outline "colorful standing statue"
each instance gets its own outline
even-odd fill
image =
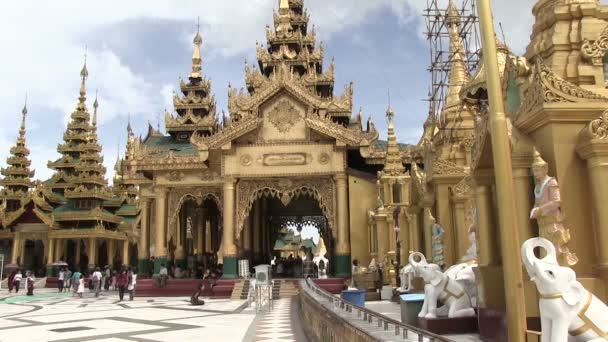
[[[564,227],[564,217],[561,211],[561,199],[559,187],[555,178],[548,176],[548,164],[541,157],[536,150],[532,167],[532,171],[536,184],[534,189],[535,203],[530,215],[530,219],[536,219],[539,227],[539,236],[552,242],[557,250],[559,262],[569,266],[575,265],[578,261],[576,254],[572,253],[566,245],[570,240],[570,231]]]
[[[445,231],[439,224],[435,223],[432,226],[432,249],[433,255],[432,262],[440,267],[444,267],[444,261],[443,248],[444,250],[443,238]]]
[[[526,241],[522,246],[521,250],[522,260],[531,279],[535,284],[540,295],[539,306],[541,325],[541,342],[564,342],[568,341],[585,342],[593,342],[608,341],[608,306],[586,289],[576,279],[576,274],[571,268],[559,265],[554,244],[545,238],[533,238]],[[546,256],[539,259],[533,251],[538,247],[545,249]]]

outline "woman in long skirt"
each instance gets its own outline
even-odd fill
[[[9,292],[10,293],[11,293],[14,287],[14,280],[16,273],[17,272],[13,270],[9,275],[7,281]]]

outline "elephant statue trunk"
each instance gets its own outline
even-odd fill
[[[591,341],[595,342],[602,341],[608,341],[608,307],[590,292],[583,287],[581,283],[577,281],[575,272],[570,268],[559,265],[554,245],[549,241],[543,238],[535,238],[525,241],[521,248],[522,260],[531,279],[535,284],[540,295],[539,308],[541,319],[541,342]],[[545,249],[546,255],[542,258],[535,257],[534,250],[538,247]]]

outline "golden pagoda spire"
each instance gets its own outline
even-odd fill
[[[197,32],[193,40],[194,45],[194,49],[192,59],[192,71],[188,78],[192,79],[200,79],[201,77],[202,61],[201,54],[202,38],[200,34],[200,17],[197,22]]]
[[[289,9],[289,1],[287,0],[279,0],[279,11],[281,12],[290,10]],[[282,12],[281,14],[283,14]]]
[[[86,46],[85,48],[84,63],[80,73],[81,79],[80,93],[79,100],[78,109],[80,110],[84,110],[86,106],[85,104],[86,98],[86,80],[88,77],[88,72],[86,62],[87,64],[87,59]]]
[[[448,89],[444,108],[448,108],[459,105],[461,102],[459,97],[459,93],[462,87],[468,81],[467,68],[465,64],[464,49],[461,37],[459,32],[460,26],[460,16],[453,0],[449,0],[445,21],[446,26],[449,32],[450,46],[450,73]]]
[[[397,175],[402,173],[406,170],[402,162],[401,155],[395,132],[394,121],[394,116],[395,114],[389,103],[389,105],[386,114],[388,121],[387,149],[383,173],[393,175]]]
[[[24,106],[22,110],[22,119],[20,127],[19,136],[17,142],[23,144],[25,144],[25,140],[26,128],[25,124],[27,113],[28,113],[27,108],[27,94],[26,94]]]
[[[92,127],[94,131],[96,130],[97,126],[97,110],[99,105],[98,100],[98,93],[96,90],[95,100],[93,104],[94,110],[93,116],[92,119]]]
[[[22,112],[22,119],[18,137],[15,144],[10,150],[10,155],[7,159],[8,168],[1,168],[0,173],[6,177],[0,180],[0,186],[5,187],[0,193],[0,198],[6,201],[12,201],[19,202],[28,191],[34,185],[31,179],[35,173],[29,169],[31,162],[28,158],[30,152],[26,145],[25,137],[26,131],[25,123],[27,114],[27,94],[25,102]],[[11,208],[16,209],[16,206],[11,206]]]

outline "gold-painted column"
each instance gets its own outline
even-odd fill
[[[405,257],[405,261],[403,261],[403,265],[408,263],[409,253],[411,251],[421,251],[422,246],[421,245],[420,233],[419,228],[420,227],[419,222],[419,216],[418,211],[414,211],[413,213],[407,216],[407,223],[409,231],[410,240],[408,249],[402,252],[402,258]]]
[[[489,185],[477,183],[475,194],[476,198],[477,216],[478,220],[477,225],[478,261],[480,265],[494,265],[498,264],[498,257],[496,241],[495,226],[493,218],[493,208],[491,195],[491,191]]]
[[[81,257],[81,241],[80,239],[76,239],[75,241],[76,245],[75,258],[75,263],[78,267],[80,265]]]
[[[24,266],[25,264],[25,251],[26,243],[27,239],[23,238],[21,238],[20,241],[20,248],[19,246],[20,258],[21,266]]]
[[[197,214],[195,224],[196,224],[195,228],[196,236],[195,234],[196,240],[196,247],[197,261],[202,261],[202,256],[204,252],[205,240],[205,229],[206,211],[202,208]]]
[[[338,239],[336,249],[336,254],[344,256],[350,255],[350,235],[349,228],[348,201],[347,178],[346,174],[338,174],[335,175],[337,198],[337,217]]]
[[[141,224],[140,237],[138,247],[138,259],[147,261],[149,259],[150,243],[150,234],[149,236],[150,228],[150,220],[149,220],[151,200],[147,198],[143,198],[140,203],[141,203]]]
[[[455,255],[456,257],[456,261],[460,260],[467,250],[469,246],[468,233],[468,228],[465,221],[465,206],[466,198],[454,196],[452,199],[453,203],[454,215],[454,223],[456,242],[456,251]]]
[[[54,251],[55,239],[50,238],[48,241],[47,246],[47,264],[50,265],[54,262],[55,262],[54,257]],[[15,263],[15,259],[11,262]]]
[[[65,249],[65,242],[68,240],[61,239],[57,239],[55,243],[54,249],[55,257],[54,256],[55,261],[62,261],[61,258]]]
[[[107,249],[108,263],[112,268],[114,267],[114,263],[116,252],[115,245],[115,241],[107,239],[106,242]]]
[[[516,205],[518,226],[520,230],[519,240],[523,242],[535,236],[533,226],[533,221],[529,219],[530,212],[533,206],[533,201],[532,197],[533,191],[531,184],[531,179],[530,166],[532,162],[531,157],[526,167],[516,167],[513,169],[513,173],[516,198],[517,198]]]
[[[224,258],[229,257],[237,257],[237,248],[234,242],[235,232],[235,182],[232,178],[224,182],[223,189],[223,235],[222,239],[223,243],[223,253]]]
[[[212,220],[210,216],[209,218],[205,218],[204,224],[205,238],[205,253],[213,253],[212,236],[212,231],[213,227],[211,224]]]
[[[377,261],[381,263],[385,256],[387,256],[389,251],[389,233],[388,235],[389,228],[386,211],[382,210],[382,211],[379,210],[376,216],[376,222],[377,244]]]
[[[435,222],[432,215],[431,206],[425,205],[422,215],[423,215],[423,225],[422,230],[423,228],[424,242],[425,241],[423,254],[430,260],[432,260],[433,251],[432,246],[433,241],[432,240],[432,226]]]
[[[122,242],[123,251],[122,252],[122,265],[125,265],[130,266],[130,244],[128,240],[126,240]]]
[[[88,254],[87,252],[89,258],[88,262],[88,266],[89,270],[93,269],[96,267],[97,263],[97,239],[93,237],[92,236],[89,240],[88,249],[89,247]]]
[[[508,340],[512,342],[525,341],[526,321],[525,302],[520,251],[519,229],[516,217],[516,205],[511,160],[511,153],[504,107],[498,63],[495,35],[490,0],[479,0],[477,3],[482,41],[484,65],[486,69],[486,74],[488,97],[490,105],[490,118],[492,149],[495,172],[500,229],[500,238],[503,261],[503,266],[505,297],[509,300],[506,308],[507,314]]]
[[[596,240],[595,246],[599,249],[596,254],[598,259],[595,268],[603,279],[608,279],[608,211],[605,206],[608,202],[608,182],[606,182],[608,174],[608,138],[599,134],[594,132],[591,127],[586,127],[588,131],[581,134],[585,139],[581,139],[582,143],[577,147],[577,151],[580,157],[587,161],[587,166],[589,177],[589,186],[591,191],[594,221],[594,229]],[[597,119],[595,126],[600,128],[603,123],[603,119]]]
[[[251,226],[253,221],[251,217],[252,212],[250,212],[250,214],[247,218],[243,229],[243,233],[242,240],[243,238],[244,255],[247,259],[251,256],[252,248],[252,228]]]
[[[453,222],[453,215],[450,203],[450,192],[448,184],[439,184],[436,189],[437,197],[437,214],[436,219],[438,224],[444,229],[443,242],[443,255],[446,266],[450,266],[454,264],[457,259],[455,248],[455,230],[456,226]]]
[[[157,187],[155,190],[155,219],[156,223],[155,246],[155,258],[163,260],[163,262],[166,261],[167,255],[166,230],[167,219],[167,215],[166,211],[167,207],[167,197],[168,189],[163,187]],[[157,268],[155,264],[155,272]]]

